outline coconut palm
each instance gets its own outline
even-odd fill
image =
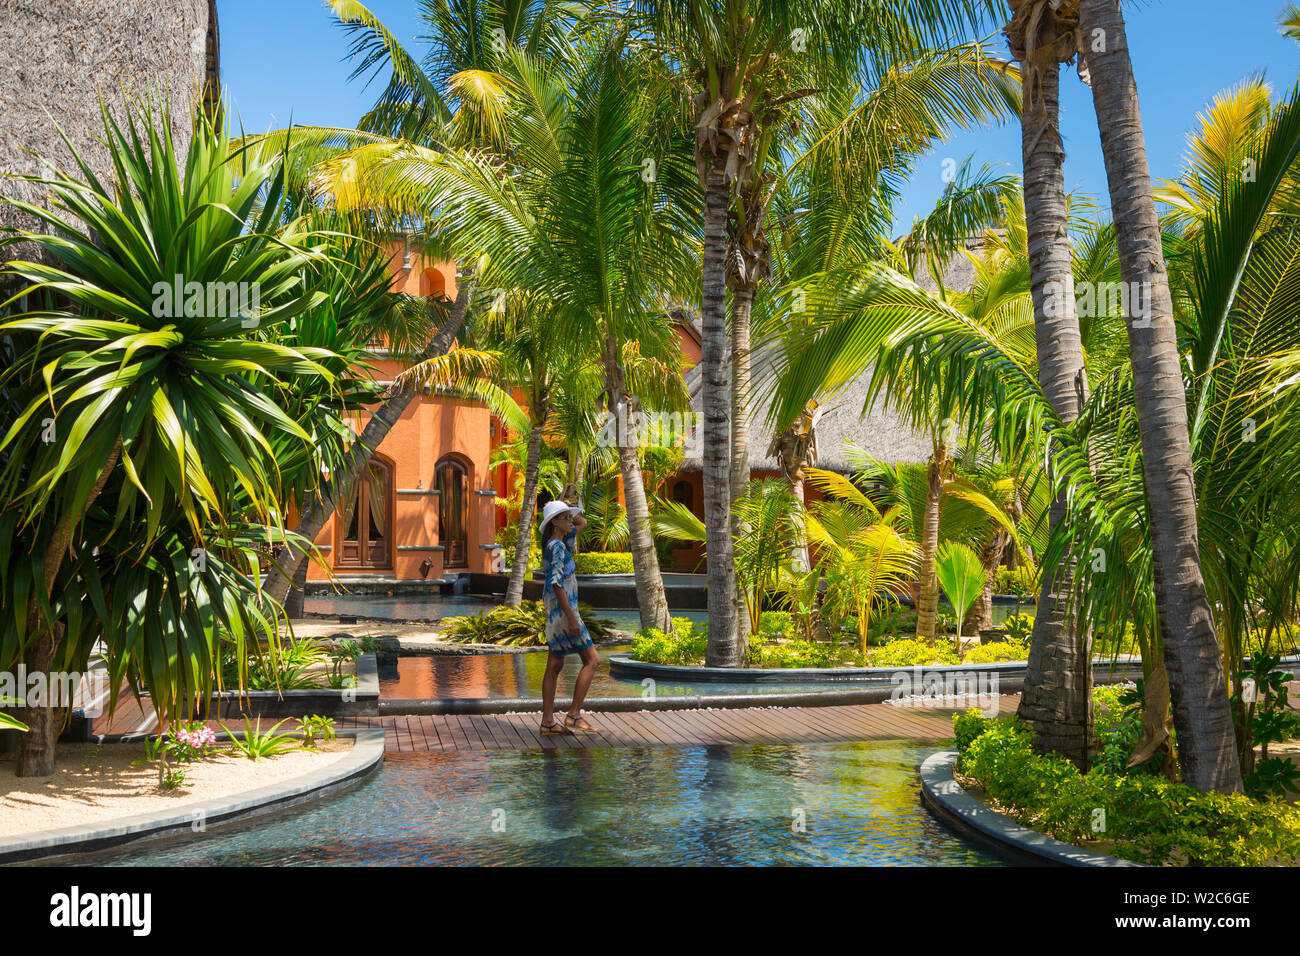
[[[1184,779],[1199,790],[1240,791],[1241,774],[1212,614],[1199,562],[1197,503],[1188,420],[1172,298],[1164,261],[1161,228],[1156,213],[1124,20],[1117,0],[1079,0],[1079,26],[1083,36],[1093,38],[1086,53],[1111,198],[1122,275],[1129,288],[1141,290],[1146,309],[1129,317],[1128,328],[1134,374],[1133,385],[1143,453],[1143,470],[1147,495],[1161,506],[1151,510],[1157,615],[1170,685]]]
[[[872,622],[899,596],[915,573],[916,546],[896,529],[897,512],[881,514],[872,501],[851,483],[846,482],[839,489],[841,498],[814,503],[807,518],[808,535],[818,550],[818,567],[825,573],[827,581],[826,605],[856,618],[860,653],[865,654]]]
[[[634,427],[644,409],[686,407],[676,342],[666,317],[667,297],[683,295],[694,272],[691,256],[692,201],[682,151],[663,137],[659,103],[631,79],[641,67],[636,59],[617,55],[618,37],[598,37],[580,50],[581,60],[562,71],[519,52],[510,55],[490,81],[507,101],[501,109],[515,135],[506,160],[460,151],[439,152],[411,144],[386,156],[361,180],[369,201],[420,211],[433,222],[455,257],[476,261],[483,284],[551,302],[555,323],[548,333],[564,341],[588,344],[604,372],[604,405],[617,423],[613,440],[618,452],[644,627],[669,627],[666,600],[651,537]],[[644,158],[653,157],[658,173],[649,183],[640,174]]]
[[[1173,299],[1188,379],[1184,392],[1195,473],[1199,551],[1221,656],[1233,680],[1246,652],[1267,650],[1295,613],[1297,555],[1291,532],[1295,518],[1287,488],[1295,481],[1293,362],[1299,331],[1296,326],[1297,220],[1292,197],[1300,126],[1295,89],[1284,102],[1259,109],[1256,96],[1240,90],[1217,99],[1192,142],[1192,162],[1182,177],[1163,191],[1176,200],[1169,219],[1183,234],[1164,238],[1170,252]],[[1086,595],[1096,621],[1133,617],[1140,638],[1144,627],[1152,632],[1151,655],[1167,654],[1153,594],[1154,548],[1143,462],[1134,452],[1142,440],[1132,409],[1134,385],[1130,374],[1104,381],[1078,438],[1088,443],[1090,456],[1076,455],[1071,481],[1088,490],[1079,493],[1077,556],[1096,550],[1124,556]],[[1244,771],[1251,770],[1244,709],[1239,709],[1236,744]],[[1150,718],[1145,747],[1156,748],[1168,734],[1161,711]],[[1256,177],[1244,179],[1235,152],[1240,145],[1257,160]],[[1170,696],[1178,677],[1169,666]]]
[[[372,109],[359,120],[358,129],[301,128],[250,138],[268,152],[287,149],[289,136],[295,143],[289,166],[299,177],[307,177],[342,211],[363,211],[381,235],[398,227],[411,229],[410,210],[356,191],[353,184],[366,179],[367,171],[412,146],[490,148],[504,137],[491,70],[511,51],[520,48],[538,57],[564,54],[562,39],[573,19],[564,5],[545,2],[430,2],[420,9],[431,45],[422,64],[366,6],[353,0],[330,0],[331,11],[352,39],[351,55],[357,62],[352,77],[367,77],[389,70],[388,80]],[[372,413],[347,462],[319,492],[303,502],[296,533],[309,542],[317,537],[337,504],[355,484],[376,449],[417,394],[412,388],[397,387]],[[472,300],[472,272],[463,268],[458,271],[456,300],[427,326],[421,359],[432,360],[447,354],[464,322]],[[266,592],[281,601],[304,566],[306,553],[289,546],[267,576]],[[426,251],[437,251],[436,236],[422,235]]]
[[[679,76],[675,92],[694,132],[697,176],[704,193],[704,241],[702,251],[702,376],[704,403],[703,466],[709,583],[709,665],[738,667],[744,656],[744,637],[736,611],[734,566],[729,531],[732,493],[748,481],[748,329],[755,290],[767,275],[770,246],[764,232],[767,209],[774,196],[770,166],[785,148],[781,135],[791,109],[810,94],[872,64],[875,53],[886,50],[893,59],[947,43],[940,39],[965,29],[996,3],[862,4],[786,0],[641,0],[636,6],[665,61],[674,65]],[[732,357],[727,350],[726,292],[732,290]],[[734,204],[734,225],[727,219]]]
[[[1036,0],[1010,0],[1013,16],[1005,31],[1013,56],[1021,63],[1025,89],[1025,106],[1021,126],[1025,220],[1028,228],[1029,267],[1037,345],[1037,381],[1060,420],[1067,424],[1077,418],[1087,383],[1073,284],[1073,263],[1063,165],[1065,154],[1059,127],[1059,64],[1075,56],[1077,20],[1073,5]],[[1072,567],[1043,567],[1026,679],[1018,713],[1035,728],[1035,747],[1064,754],[1081,766],[1086,766],[1091,706],[1091,658],[1088,633],[1080,629],[1063,596],[1070,591]],[[1053,504],[1049,521],[1054,528],[1065,518],[1066,502],[1060,497]]]

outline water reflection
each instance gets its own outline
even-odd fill
[[[578,865],[770,865],[774,864],[873,865],[988,865],[996,862],[936,824],[920,806],[916,768],[928,750],[899,742],[627,749],[591,749],[391,756],[379,774],[352,792],[320,806],[233,829],[215,829],[180,845],[99,855],[97,862],[118,865]],[[792,826],[801,810],[804,826]]]

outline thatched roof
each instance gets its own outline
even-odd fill
[[[878,398],[869,408],[865,405],[870,381],[869,370],[823,405],[822,415],[817,425],[817,467],[844,472],[856,470],[845,455],[847,440],[871,456],[889,463],[925,461],[934,450],[930,434],[913,429],[902,414]],[[750,469],[778,469],[777,459],[768,455],[774,435],[765,424],[773,378],[768,372],[772,356],[755,353],[751,360]],[[969,289],[974,276],[974,268],[967,256],[958,253],[945,266],[944,283],[948,290]],[[685,377],[690,390],[692,407],[697,415],[702,415],[703,406],[701,373],[698,366],[688,370]],[[683,463],[683,470],[702,470],[697,441]],[[914,278],[918,285],[932,292],[937,291],[937,285],[923,266]],[[982,243],[979,237],[967,241],[967,248],[977,255]],[[693,326],[698,332],[698,319],[691,319]]]
[[[5,0],[0,24],[0,90],[0,194],[38,204],[44,199],[39,186],[5,177],[45,173],[37,157],[44,156],[67,170],[76,168],[54,125],[58,123],[98,176],[112,173],[105,150],[94,138],[103,131],[98,102],[101,93],[115,115],[121,116],[121,91],[124,86],[143,95],[152,89],[159,99],[167,89],[172,105],[172,131],[178,153],[184,155],[190,139],[189,105],[217,66],[214,2],[208,0]],[[0,204],[0,227],[34,228],[35,224],[6,204]],[[31,258],[35,250],[29,245],[0,248],[0,260]]]

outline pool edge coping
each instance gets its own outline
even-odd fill
[[[934,752],[923,761],[918,771],[921,783],[921,800],[926,809],[945,826],[994,853],[1019,865],[1050,865],[1080,867],[1142,867],[1142,864],[1073,846],[1021,825],[989,807],[969,793],[952,775],[958,754],[955,750]]]
[[[184,811],[170,808],[81,824],[35,831],[20,837],[0,839],[0,865],[28,863],[52,857],[81,854],[116,848],[133,842],[194,831],[195,813],[201,812],[204,830],[331,796],[374,772],[384,760],[386,731],[377,727],[340,730],[336,736],[353,739],[353,748],[328,766],[255,788],[186,805]]]

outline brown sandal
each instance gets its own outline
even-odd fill
[[[572,731],[566,726],[562,724],[558,724],[553,720],[548,724],[540,724],[540,733],[544,735],[572,735]]]
[[[567,732],[572,733],[576,730],[583,733],[594,733],[598,732],[596,728],[590,726],[586,727],[578,726],[578,722],[586,719],[581,714],[576,717],[566,713],[564,723]]]

